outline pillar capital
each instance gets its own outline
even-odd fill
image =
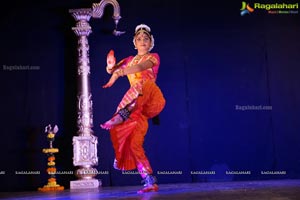
[[[77,22],[76,25],[76,27],[72,27],[72,29],[78,37],[79,36],[88,36],[92,31],[91,27],[88,23],[92,15],[92,9],[84,8],[80,9],[73,9],[69,10],[69,11]]]

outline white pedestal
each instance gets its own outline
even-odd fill
[[[81,180],[71,181],[70,183],[70,187],[71,191],[73,189],[88,189],[99,188],[102,184],[101,180],[95,179],[92,179],[88,180]]]

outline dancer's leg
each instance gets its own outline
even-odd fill
[[[137,169],[142,178],[144,183],[144,187],[140,190],[137,192],[140,193],[158,191],[158,185],[156,184],[157,180],[156,179],[153,175],[153,172],[150,164],[148,159],[145,154],[145,152],[143,148],[144,135],[142,134],[135,134],[131,141],[131,150],[133,153],[136,164]],[[146,128],[143,132],[148,130]]]
[[[144,179],[143,177],[144,187],[140,190],[137,192],[140,193],[154,192],[158,191],[159,188],[157,184],[155,183],[157,182],[156,177],[151,174],[148,174]]]
[[[117,114],[113,116],[110,120],[106,121],[104,124],[100,124],[100,127],[103,129],[109,130],[110,129],[115,125],[122,123],[123,121],[122,117],[117,113]]]
[[[131,112],[134,109],[136,100],[134,100],[124,108],[119,110],[111,119],[107,121],[103,124],[100,124],[100,127],[107,130],[111,129],[112,127],[121,123],[127,119],[128,119]]]

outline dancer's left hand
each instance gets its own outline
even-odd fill
[[[106,88],[108,88],[112,86],[118,78],[119,77],[117,73],[113,73],[110,79],[106,84],[101,87]]]

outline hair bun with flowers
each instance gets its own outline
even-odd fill
[[[150,33],[151,32],[151,28],[145,24],[141,24],[137,26],[136,25],[135,32],[136,34],[139,30],[143,29]]]
[[[143,32],[149,36],[151,40],[151,45],[149,49],[149,52],[153,49],[154,45],[154,38],[152,34],[151,33],[151,28],[145,24],[139,24],[141,25],[137,25],[135,29],[135,33],[134,36],[135,36],[141,32]],[[135,44],[135,37],[133,40],[134,46]]]

